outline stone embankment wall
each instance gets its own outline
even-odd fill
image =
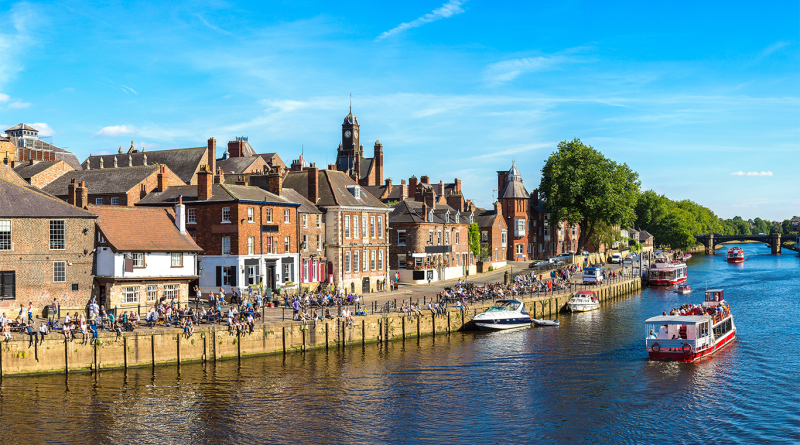
[[[168,329],[154,332],[128,334],[118,339],[113,335],[102,335],[96,345],[77,340],[67,343],[59,333],[51,333],[46,340],[38,344],[16,339],[0,344],[0,376],[71,372],[165,365],[238,358],[250,356],[301,351],[314,348],[336,348],[348,345],[390,341],[429,335],[444,335],[456,331],[473,329],[472,318],[492,304],[488,303],[470,308],[468,312],[451,311],[445,316],[432,317],[427,309],[420,317],[404,317],[397,313],[357,317],[351,326],[339,318],[305,326],[297,322],[278,322],[257,325],[252,334],[230,335],[225,328],[210,327],[197,330],[189,339],[178,329]],[[534,318],[549,318],[566,309],[566,303],[572,294],[563,293],[522,299]],[[641,289],[640,279],[626,279],[593,288],[602,302],[622,297]]]

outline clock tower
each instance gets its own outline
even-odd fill
[[[356,165],[359,164],[363,155],[360,143],[359,124],[357,118],[352,112],[352,106],[349,113],[344,119],[342,126],[342,142],[338,149],[336,165],[338,170],[343,171],[355,171]]]

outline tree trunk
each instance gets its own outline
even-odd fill
[[[581,229],[578,241],[578,250],[581,254],[586,248],[586,244],[588,240],[590,240],[594,233],[594,224],[589,225],[587,221],[582,221],[579,225]],[[586,230],[583,229],[586,228]]]

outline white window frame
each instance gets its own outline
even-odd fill
[[[397,245],[400,246],[405,246],[407,242],[406,239],[406,230],[398,230],[397,233]]]
[[[345,252],[345,262],[344,267],[345,273],[351,273],[351,257],[350,252]]]
[[[231,239],[229,236],[226,236],[222,237],[222,254],[225,255],[230,255],[231,253]]]
[[[359,216],[357,215],[353,215],[352,218],[352,238],[355,239],[359,238]]]
[[[66,261],[53,261],[53,283],[66,283]]]
[[[134,252],[130,253],[130,259],[132,259],[133,263],[132,262],[134,268],[142,268],[146,267],[145,256],[146,255],[142,252]]]
[[[122,288],[123,292],[124,299],[124,303],[129,304],[134,304],[139,303],[139,296],[140,290],[139,286],[126,286]]]
[[[163,295],[167,300],[171,300],[180,301],[180,285],[176,284],[165,284],[163,287]]]
[[[302,228],[304,228],[304,229],[308,227],[307,220],[308,215],[307,214],[303,214],[301,215],[302,223]]]
[[[316,217],[316,228],[321,230],[322,218],[320,214],[317,214]]]
[[[221,214],[222,219],[221,223],[230,223],[231,221],[231,211],[230,207],[223,207],[222,210],[222,216]]]
[[[456,231],[458,232],[455,232],[455,244],[458,245],[459,243],[459,238],[460,232]]]
[[[376,268],[376,250],[372,249],[370,251],[370,270],[375,272]]]
[[[271,223],[273,222],[273,209],[271,208],[267,208],[265,209],[266,215],[266,222]]]
[[[286,224],[290,224],[290,219],[291,212],[290,214],[290,209],[284,209],[284,223]]]
[[[171,267],[183,267],[183,253],[181,252],[173,252],[170,254],[171,260]],[[176,264],[176,257],[178,261],[178,264]]]
[[[13,241],[12,220],[0,220],[0,251],[9,251],[13,250]]]
[[[384,229],[383,222],[383,216],[379,215],[377,218],[378,223],[377,230],[378,234],[378,238],[383,238]]]
[[[350,239],[350,234],[351,236],[350,229],[350,216],[348,215],[344,215],[344,238],[346,239]]]
[[[309,235],[305,234],[303,236],[303,251],[307,252],[309,250],[308,247],[308,236]]]
[[[50,250],[65,250],[66,242],[66,227],[65,220],[61,219],[50,219],[49,222],[49,244]],[[60,228],[58,227],[54,228],[54,224],[57,226],[60,224]],[[55,241],[55,247],[53,246]],[[60,239],[60,245],[59,242],[59,237]]]
[[[376,223],[375,216],[370,216],[370,238],[376,238]]]
[[[322,239],[320,234],[317,234],[316,237],[316,247],[319,252],[322,248]]]
[[[104,201],[104,200],[101,196],[100,198],[96,198],[95,203],[95,205],[103,205]]]
[[[284,242],[284,253],[291,253],[291,238],[290,236],[286,236]]]
[[[248,255],[254,255],[255,240],[255,236],[249,236],[247,239],[247,249]]]
[[[113,205],[119,205],[119,197],[111,197],[110,200],[110,204]]]
[[[353,251],[353,272],[355,273],[359,272],[360,266],[360,261],[359,254],[360,252],[356,250],[357,251]]]
[[[254,208],[252,207],[248,207],[247,210],[247,221],[251,223],[255,222],[254,221]]]
[[[378,251],[378,270],[381,271],[383,270],[384,258],[384,253],[383,249],[382,249]]]
[[[156,285],[147,285],[146,292],[146,301],[149,302],[154,302],[157,300],[158,292],[158,286]]]
[[[196,212],[196,208],[190,208],[188,209],[187,210],[187,224],[195,224],[197,223]]]

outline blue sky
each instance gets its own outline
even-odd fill
[[[151,150],[202,145],[212,135],[221,143],[245,134],[258,152],[277,152],[288,163],[304,150],[308,160],[323,165],[333,161],[350,93],[368,153],[377,138],[384,145],[386,175],[396,180],[428,174],[435,181],[461,177],[467,196],[483,206],[491,205],[497,170],[508,169],[514,152],[529,192],[537,186],[542,165],[559,141],[577,137],[640,173],[643,186],[676,199],[691,199],[726,217],[782,219],[800,213],[796,174],[800,157],[800,9],[797,2],[654,3],[650,2],[517,2],[440,0],[408,2],[187,2],[120,2],[2,3],[0,10],[7,19],[0,33],[0,47],[5,59],[0,71],[0,124],[8,126],[21,122],[37,124],[56,144],[74,151],[80,159],[135,144]]]

